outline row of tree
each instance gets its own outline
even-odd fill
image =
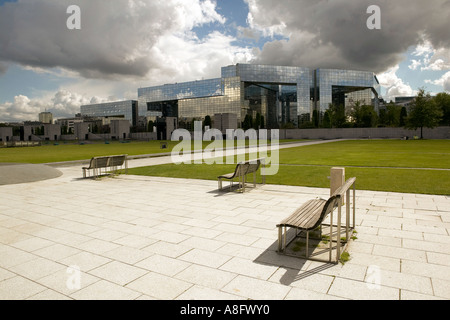
[[[255,119],[253,119],[252,115],[248,114],[246,115],[242,124],[242,128],[245,130],[252,129],[252,128],[256,130],[263,129],[265,128],[265,123],[264,116],[263,116],[259,113],[257,113]]]
[[[354,127],[358,128],[379,127],[403,127],[416,130],[420,128],[422,133],[424,128],[433,128],[439,126],[450,126],[450,94],[446,93],[440,93],[433,97],[421,87],[416,97],[409,107],[409,111],[404,107],[396,105],[392,102],[382,109],[377,113],[372,105],[363,105],[358,102],[356,102],[352,110],[347,113],[343,105],[330,105],[328,110],[324,112],[321,123],[319,114],[316,110],[313,113],[312,121],[301,125],[300,128],[350,128]]]

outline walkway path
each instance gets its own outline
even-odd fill
[[[26,164],[4,163],[0,163],[0,185],[6,185],[40,181],[58,177],[62,175],[62,172],[58,169],[66,167],[76,167],[81,173],[81,167],[89,163],[90,159],[85,160],[40,164]],[[129,165],[130,168],[137,167],[172,163],[171,153],[163,153],[161,154],[153,154],[134,156],[130,156]],[[316,144],[326,143],[339,140],[331,140],[327,141],[307,141],[295,143],[287,143],[279,146],[280,149],[311,145]],[[247,152],[254,152],[256,149],[250,148],[237,150],[236,154],[241,154]],[[196,157],[200,154],[192,154],[192,157]]]
[[[312,198],[329,196],[329,189],[268,185],[260,186],[245,194],[218,192],[216,181],[130,176],[121,176],[97,180],[81,179],[81,167],[77,165],[57,168],[63,174],[55,179],[0,187],[0,299],[194,299],[219,300],[362,299],[450,299],[450,198],[442,196],[406,194],[386,192],[357,191],[357,238],[349,245],[350,261],[345,264],[332,265],[277,255],[276,250],[277,224],[298,206]],[[154,158],[129,161],[133,165],[149,164],[163,159]]]

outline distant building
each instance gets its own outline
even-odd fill
[[[130,132],[130,122],[125,120],[113,120],[110,122],[111,134],[111,139],[118,140],[124,140],[129,138]]]
[[[406,107],[408,110],[410,106],[415,100],[416,98],[415,96],[413,97],[405,96],[403,97],[396,97],[395,100],[395,104],[399,106]]]
[[[53,117],[52,113],[48,112],[43,112],[39,114],[39,122],[40,122],[44,124],[52,124],[53,122]]]
[[[74,133],[76,123],[81,123],[84,121],[82,117],[75,117],[71,118],[58,119],[55,123],[59,125],[63,128],[65,128],[65,131],[68,133],[66,134]]]
[[[81,117],[99,117],[104,118],[125,119],[129,121],[131,126],[136,126],[138,122],[138,102],[134,100],[126,100],[128,101],[108,102],[109,103],[94,104],[81,106]]]
[[[7,142],[12,141],[13,135],[13,128],[11,127],[0,127],[0,142]]]

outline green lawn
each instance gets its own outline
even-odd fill
[[[416,170],[410,168],[425,168],[450,169],[450,140],[362,140],[358,141],[345,141],[285,149],[280,150],[280,168],[277,175],[267,177],[266,183],[277,184],[328,188],[330,169],[334,166],[346,167],[346,177],[357,176],[357,188],[367,190],[450,195],[450,170]],[[0,148],[0,162],[33,163],[46,163],[89,159],[95,156],[100,156],[120,154],[138,155],[170,152],[178,142],[168,142],[168,149],[160,149],[160,141],[141,142],[133,141],[129,143],[111,142],[107,144],[100,142],[84,145],[60,142],[56,146],[52,143],[40,147],[20,148]],[[216,180],[219,175],[233,171],[236,165],[177,165],[172,164],[158,166],[130,169],[130,174]],[[203,142],[202,147],[208,146],[212,142]]]
[[[450,170],[419,170],[411,168],[433,168],[450,169],[450,141],[414,141],[375,140],[371,141],[346,141],[294,148],[280,150],[280,167],[277,175],[267,177],[266,183],[275,184],[329,188],[329,178],[331,166],[342,166],[346,168],[346,177],[357,176],[357,188],[363,190],[383,191],[430,194],[450,195]],[[178,165],[171,164],[158,166],[130,169],[129,174],[217,180],[217,176],[234,171],[235,165]]]
[[[151,154],[164,153],[170,152],[174,146],[179,142],[171,141],[163,141],[167,143],[167,149],[161,149],[160,145],[161,141],[150,141],[146,142],[138,141],[131,141],[128,143],[124,143],[117,141],[107,143],[103,142],[97,142],[82,144],[71,142],[56,142],[58,143],[49,142],[39,147],[27,147],[5,148],[0,148],[0,163],[30,163],[37,164],[91,159],[92,157],[113,155],[126,154],[131,156]],[[280,143],[287,142],[296,142],[305,140],[281,140]],[[202,142],[202,148],[204,148],[213,142]],[[192,151],[195,145],[192,142]]]
[[[282,150],[280,154],[280,163],[285,164],[321,165],[340,166],[388,167],[423,168],[441,168],[450,169],[450,140],[369,140],[359,141],[344,141],[321,145],[315,145],[298,148],[286,149]]]
[[[160,149],[160,141],[140,142],[133,141],[129,143],[113,142],[106,144],[103,142],[99,142],[81,145],[80,144],[59,142],[57,146],[52,143],[38,147],[32,147],[0,148],[0,162],[15,163],[32,163],[36,164],[79,160],[83,160],[98,156],[116,155],[120,154],[137,155],[170,152],[171,148],[176,145],[176,142],[168,142],[169,149]]]

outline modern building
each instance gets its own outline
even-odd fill
[[[66,133],[65,134],[75,133],[74,132],[76,123],[81,123],[84,121],[82,117],[81,116],[77,117],[78,116],[70,118],[57,119],[55,123],[61,126]]]
[[[26,124],[20,128],[20,141],[57,141],[61,139],[61,126],[56,124],[42,124],[38,125],[34,124]]]
[[[143,117],[156,112],[165,117],[176,117],[181,121],[186,123],[194,119],[204,119],[207,115],[224,114],[232,113],[236,115],[239,127],[247,114],[252,115],[254,119],[258,113],[263,117],[267,128],[278,128],[284,124],[291,123],[297,126],[301,123],[311,121],[314,109],[321,117],[331,104],[342,104],[349,108],[356,100],[366,104],[373,104],[378,110],[378,98],[380,90],[380,85],[374,72],[330,69],[321,69],[313,70],[308,68],[281,66],[238,64],[221,68],[221,78],[163,85],[138,89],[139,115]]]
[[[416,98],[415,96],[405,96],[403,97],[395,97],[395,104],[398,106],[405,107],[408,109],[409,109],[411,105],[412,105]]]
[[[128,101],[108,102],[109,103],[94,104],[81,106],[81,117],[88,117],[115,118],[120,118],[128,120],[132,126],[136,126],[138,119],[138,102],[134,100],[126,100]]]

